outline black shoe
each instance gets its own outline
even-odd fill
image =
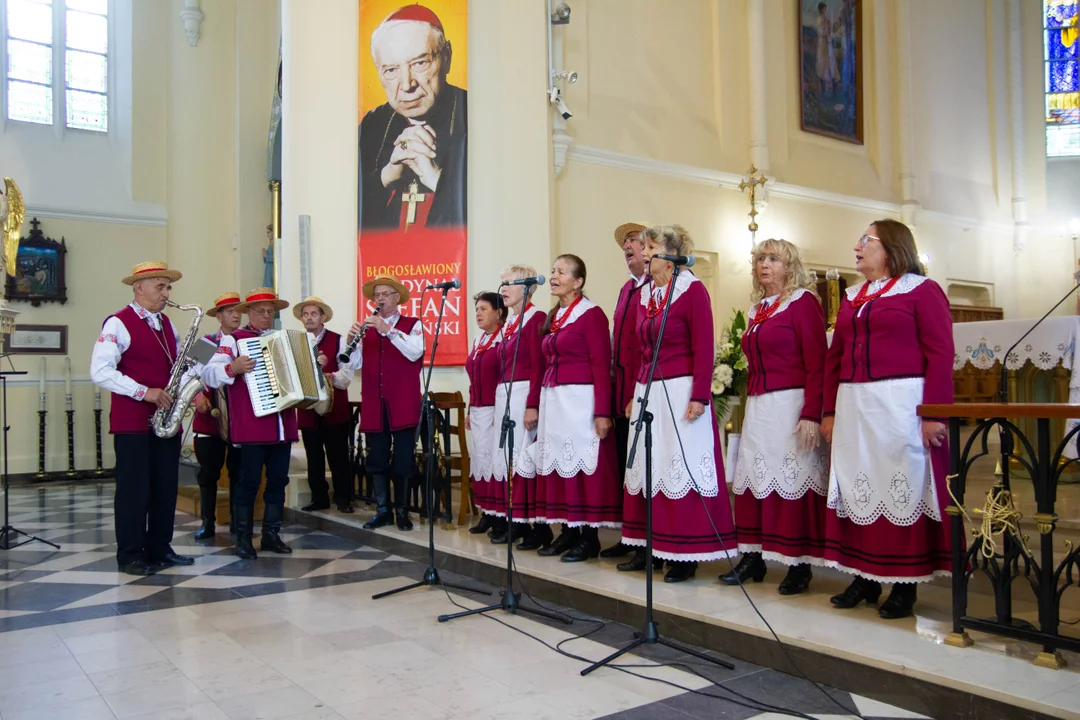
[[[130,575],[141,576],[147,576],[155,574],[162,566],[157,563],[150,563],[143,560],[136,560],[119,567],[119,572]]]
[[[875,604],[880,596],[881,592],[881,586],[878,582],[868,580],[860,576],[856,576],[849,586],[840,594],[834,596],[829,600],[834,607],[842,609],[854,608],[864,600],[871,604]]]
[[[676,583],[683,582],[694,577],[696,573],[697,562],[672,562],[664,578],[665,583]]]
[[[291,554],[292,550],[281,538],[279,534],[283,523],[284,503],[268,504],[264,505],[264,516],[262,524],[262,535],[260,545],[260,550],[273,552],[277,554]]]
[[[192,557],[179,555],[171,551],[151,562],[156,562],[165,566],[192,566],[196,560]]]
[[[562,556],[561,561],[566,563],[581,562],[586,561],[587,559],[599,557],[601,549],[599,541],[595,536],[585,536],[584,533],[582,539],[570,549],[566,554]]]
[[[324,510],[328,510],[330,507],[329,501],[314,501],[309,504],[301,507],[301,510],[305,512],[312,512]]]
[[[527,524],[520,522],[514,522],[510,528],[505,527],[499,532],[493,533],[490,539],[491,544],[501,545],[510,542],[515,542],[519,539],[525,537],[530,528]]]
[[[200,530],[195,533],[194,537],[199,540],[203,540],[212,539],[215,535],[216,528],[215,527],[215,521],[210,519],[204,518],[202,521],[202,526]]]
[[[491,522],[490,528],[487,532],[488,538],[494,538],[500,535],[505,535],[506,531],[507,522],[505,517],[494,516]]]
[[[899,619],[913,615],[913,607],[917,598],[917,585],[913,583],[895,583],[888,598],[879,609],[879,616],[884,619]]]
[[[391,511],[386,509],[382,509],[377,511],[376,515],[373,518],[363,525],[363,528],[370,530],[380,528],[386,526],[393,525],[394,520]]]
[[[350,503],[343,505],[338,505],[337,508],[338,511],[345,514],[354,514],[355,510],[354,506]]]
[[[253,505],[242,506],[238,503],[233,509],[236,529],[235,550],[236,555],[242,559],[257,559],[257,554],[252,543],[253,529]]]
[[[554,539],[554,535],[549,525],[536,523],[533,526],[530,531],[522,542],[516,547],[523,551],[535,551],[540,549],[549,547]]]
[[[628,561],[617,565],[616,569],[621,572],[629,572],[644,571],[646,567],[645,549],[641,548],[633,548],[634,554],[632,558]],[[653,566],[654,570],[659,571],[663,569],[664,563],[664,559],[653,557]]]
[[[779,594],[784,596],[800,594],[808,590],[812,576],[812,571],[809,564],[799,564],[790,567],[785,577],[781,582],[778,588]]]
[[[763,560],[760,552],[748,552],[743,555],[737,566],[732,570],[720,576],[719,580],[725,584],[734,586],[744,583],[749,579],[755,582],[762,582],[767,572],[767,567]]]
[[[413,529],[413,524],[410,519],[408,510],[398,509],[395,514],[396,516],[396,525],[399,530],[404,531],[409,531]]]
[[[599,556],[603,558],[620,558],[629,555],[635,551],[635,548],[624,544],[621,541],[615,545],[600,552]]]
[[[486,514],[482,514],[478,523],[469,529],[470,534],[481,534],[486,533],[493,528],[495,516]]]
[[[552,557],[561,555],[569,551],[579,542],[581,535],[580,530],[576,528],[565,528],[549,547],[539,550],[538,555],[545,557]]]

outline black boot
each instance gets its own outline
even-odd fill
[[[486,513],[481,515],[480,521],[475,525],[469,529],[470,534],[482,534],[488,532],[494,525],[495,516]]]
[[[530,531],[521,544],[517,545],[518,549],[525,551],[534,551],[540,549],[549,547],[554,539],[554,535],[549,525],[542,523],[534,523]]]
[[[591,558],[598,558],[601,548],[598,536],[598,530],[594,527],[585,527],[581,529],[581,536],[579,542],[574,545],[561,559],[562,562],[582,562]]]
[[[491,544],[501,545],[510,542],[514,542],[526,536],[529,531],[529,527],[526,523],[515,521],[510,528],[505,526],[510,524],[504,522],[504,525],[500,533],[496,534],[493,533],[490,539]]]
[[[578,528],[571,528],[565,527],[561,533],[549,547],[539,550],[538,555],[546,557],[552,557],[564,554],[576,545],[580,539],[581,533]]]
[[[898,619],[910,616],[917,598],[917,583],[895,583],[888,598],[881,606],[879,610],[879,616],[884,619]]]
[[[507,531],[507,521],[505,517],[494,516],[491,522],[491,526],[487,533],[493,544],[504,544]],[[502,537],[504,538],[501,543],[496,543],[494,539],[498,537]]]
[[[195,533],[195,538],[201,540],[212,539],[215,534],[216,512],[216,487],[214,488],[200,488],[200,505],[202,525],[201,529]]]
[[[696,572],[697,562],[672,562],[664,578],[665,583],[678,583],[683,582],[694,577]]]
[[[236,540],[235,551],[237,556],[243,559],[257,559],[257,554],[252,544],[253,524],[253,506],[237,504],[234,510],[236,525]]]
[[[861,576],[856,576],[849,586],[840,594],[834,596],[829,600],[833,606],[842,609],[854,608],[864,600],[871,604],[875,604],[880,596],[881,592],[881,587],[880,583],[866,579]]]
[[[812,576],[811,566],[805,563],[792,566],[788,570],[787,574],[778,587],[778,591],[780,595],[793,595],[800,594],[808,590]]]
[[[635,551],[635,548],[624,544],[621,541],[615,545],[600,552],[600,557],[605,558],[620,558],[629,555]]]
[[[732,570],[720,576],[719,580],[728,585],[737,585],[745,583],[748,579],[761,583],[766,575],[767,569],[760,552],[746,552],[743,556],[737,566]]]
[[[292,554],[292,549],[281,539],[279,534],[282,526],[284,505],[265,503],[264,508],[264,516],[262,524],[262,533],[260,549],[264,551],[269,551],[279,554]]]
[[[413,524],[409,516],[407,509],[400,507],[395,510],[395,518],[397,529],[404,531],[409,531],[413,529]]]
[[[627,562],[621,563],[616,566],[617,570],[621,572],[627,572],[644,571],[646,568],[646,553],[644,548],[637,547],[633,548],[634,554],[632,558]],[[653,561],[653,568],[657,571],[662,570],[664,565],[664,560],[654,556]]]
[[[409,517],[409,482],[408,478],[399,478],[395,477],[394,481],[395,499],[395,514],[396,524],[399,530],[404,531],[409,531],[413,529],[413,524]]]
[[[379,507],[376,512],[376,514],[373,518],[363,525],[363,528],[368,530],[375,529],[394,524],[394,519],[393,514],[389,508]]]

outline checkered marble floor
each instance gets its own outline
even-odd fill
[[[264,718],[317,719],[375,717],[386,713],[447,720],[507,717],[550,719],[611,717],[624,720],[761,719],[791,716],[740,705],[747,698],[818,719],[923,717],[899,709],[736,660],[734,671],[721,671],[668,648],[651,647],[623,661],[632,668],[602,670],[582,679],[583,662],[558,655],[547,646],[566,641],[566,651],[596,660],[632,639],[632,627],[584,618],[570,626],[531,617],[497,614],[439,624],[436,615],[491,602],[487,594],[465,596],[424,589],[377,603],[370,595],[419,578],[422,565],[330,534],[291,525],[281,535],[295,549],[291,556],[261,555],[255,562],[236,559],[224,531],[212,544],[194,540],[198,520],[178,512],[173,548],[197,558],[194,566],[169,569],[144,579],[116,572],[111,485],[16,487],[10,497],[11,525],[61,546],[59,550],[34,541],[0,554],[0,720],[43,718]],[[663,679],[656,683],[628,673]]]

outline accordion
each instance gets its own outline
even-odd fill
[[[316,359],[318,350],[313,336],[302,330],[281,330],[237,341],[238,354],[250,357],[255,363],[254,369],[245,374],[244,378],[256,417],[262,417],[293,408],[321,410],[332,402],[332,392]]]

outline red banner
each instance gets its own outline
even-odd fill
[[[359,214],[358,221],[359,287],[382,275],[390,275],[409,287],[410,299],[402,305],[402,313],[421,318],[429,348],[440,310],[441,291],[423,291],[429,285],[458,278],[463,287],[449,292],[440,332],[437,365],[463,365],[468,354],[467,323],[471,314],[466,285],[467,235],[467,0],[424,0],[422,4],[398,0],[360,0]],[[369,316],[374,307],[359,293],[358,318]]]

